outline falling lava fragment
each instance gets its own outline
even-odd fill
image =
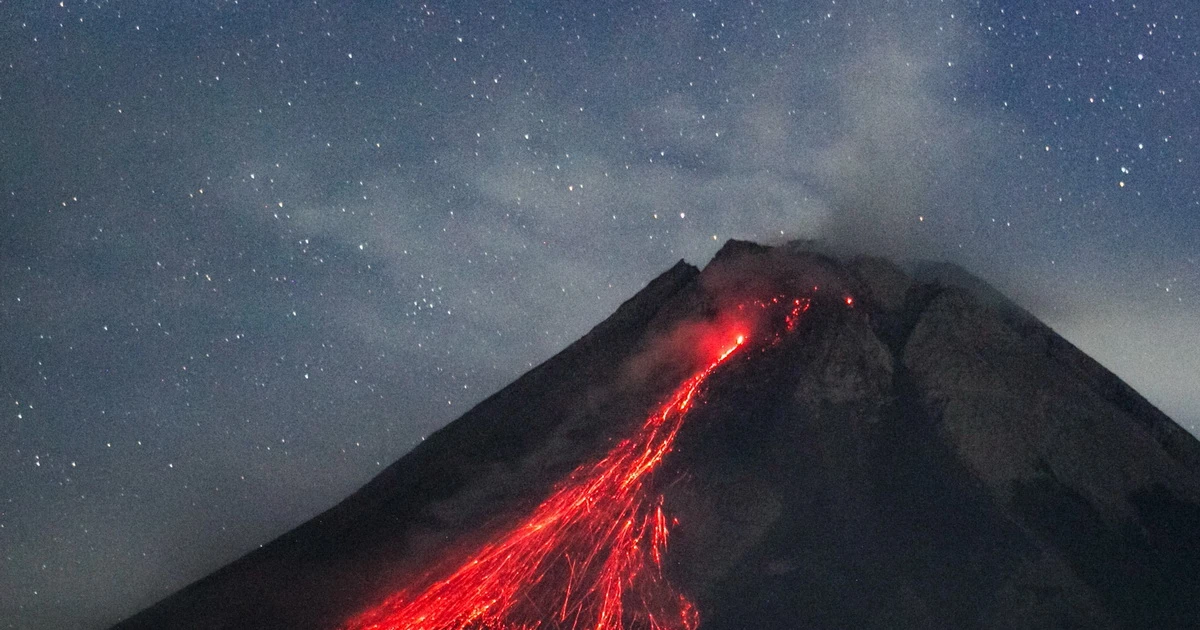
[[[671,520],[663,510],[663,498],[648,487],[649,476],[669,453],[686,416],[707,378],[746,342],[745,334],[734,333],[728,345],[710,364],[683,383],[657,412],[649,416],[633,436],[619,442],[599,461],[576,468],[525,520],[502,532],[447,575],[438,576],[396,594],[347,623],[344,630],[532,630],[536,628],[567,628],[581,630],[692,630],[700,624],[696,606],[669,583],[662,568]],[[798,299],[787,321],[789,331],[802,308]]]

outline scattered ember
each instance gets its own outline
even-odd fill
[[[601,630],[694,630],[700,622],[695,605],[668,582],[663,563],[670,526],[678,523],[664,514],[663,497],[649,486],[650,476],[671,450],[685,418],[708,377],[731,356],[746,345],[746,333],[736,329],[726,338],[731,340],[711,363],[683,383],[660,409],[645,420],[634,435],[617,443],[601,460],[575,469],[526,519],[495,537],[445,577],[434,576],[394,595],[346,624],[343,630],[527,630],[544,629]],[[810,304],[808,299],[775,298],[751,303],[761,309],[788,308],[783,325],[790,333]],[[771,334],[771,346],[781,338]]]

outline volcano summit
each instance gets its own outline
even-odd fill
[[[797,243],[771,248],[731,240],[702,272],[682,262],[661,275],[588,334],[433,435],[341,504],[119,625],[115,629],[459,630],[585,629],[710,630],[849,627],[1041,628],[1200,627],[1200,443],[1100,365],[980,281],[949,265],[917,265],[906,271],[880,258],[834,258]]]

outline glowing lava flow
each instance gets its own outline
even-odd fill
[[[647,478],[671,449],[685,416],[708,376],[746,342],[742,334],[709,365],[678,388],[670,400],[646,420],[634,436],[617,443],[602,460],[575,469],[529,517],[491,541],[450,574],[416,592],[401,592],[345,625],[346,630],[532,630],[536,628],[569,628],[577,630],[693,630],[700,621],[694,605],[667,582],[662,563],[668,536],[668,518],[663,511],[663,496],[653,496]]]

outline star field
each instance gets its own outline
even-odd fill
[[[104,628],[293,527],[344,497],[441,426],[581,335],[680,257],[702,265],[728,237],[773,242],[805,237],[884,256],[952,260],[988,280],[1123,378],[1194,434],[1200,426],[1200,5],[1194,2],[933,0],[441,3],[0,1],[0,594],[0,628]]]

